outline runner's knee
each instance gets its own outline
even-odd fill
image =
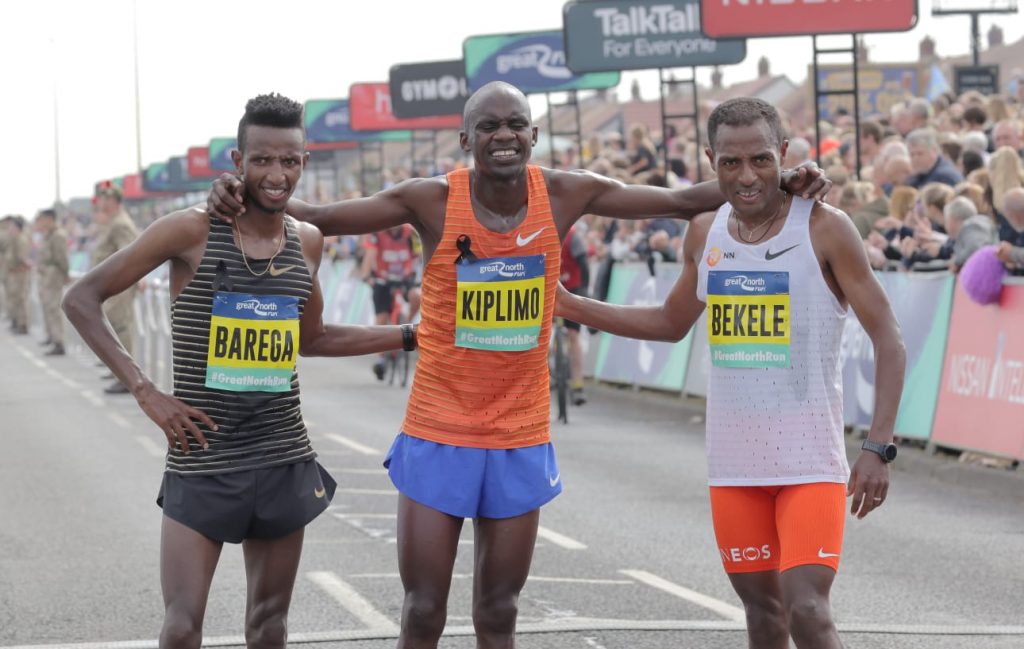
[[[161,649],[199,649],[202,641],[202,618],[190,612],[168,608],[165,617],[159,645]]]
[[[831,627],[832,623],[829,602],[819,596],[810,595],[795,598],[787,604],[787,616],[794,636],[809,634],[814,635]]]
[[[766,595],[757,597],[744,597],[743,600],[748,628],[752,632],[756,631],[763,632],[775,629],[785,630],[787,626],[787,614],[780,599]]]
[[[510,634],[514,632],[518,609],[518,596],[513,594],[489,596],[482,597],[474,604],[473,617],[474,625],[478,632],[490,634]]]
[[[406,593],[403,612],[402,625],[403,634],[420,639],[436,639],[440,637],[445,625],[447,604],[445,599],[433,596],[416,593]]]
[[[285,647],[287,638],[287,610],[282,610],[280,606],[266,605],[256,605],[247,616],[245,630],[246,646],[251,648]]]

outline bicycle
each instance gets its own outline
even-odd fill
[[[552,359],[550,364],[553,381],[553,387],[556,393],[557,419],[563,423],[568,423],[568,414],[570,371],[570,364],[568,354],[568,336],[564,318],[556,317],[553,324],[553,332]]]

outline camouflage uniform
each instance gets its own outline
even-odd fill
[[[98,233],[92,261],[94,267],[118,251],[128,246],[138,235],[138,230],[127,213],[122,210]],[[133,354],[134,314],[134,301],[136,290],[134,286],[121,293],[108,299],[103,306],[104,312],[120,341],[129,354]]]
[[[5,263],[7,275],[7,288],[8,308],[12,323],[12,330],[19,333],[27,333],[28,317],[30,274],[30,244],[26,235],[22,232],[17,232],[9,239],[5,257]]]
[[[38,263],[39,282],[38,287],[47,337],[53,343],[62,346],[64,342],[64,324],[60,304],[64,286],[68,281],[69,261],[66,236],[63,230],[55,229],[46,234],[39,252]]]

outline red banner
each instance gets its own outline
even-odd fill
[[[150,196],[150,194],[144,190],[141,174],[128,174],[123,177],[123,197],[127,200],[133,200],[142,199]]]
[[[360,83],[351,85],[349,95],[350,127],[355,131],[418,130],[457,130],[462,128],[463,121],[461,115],[401,119],[394,117],[388,83]]]
[[[937,444],[986,452],[1024,460],[1024,326],[1024,284],[1005,284],[999,305],[981,306],[969,298],[959,285],[956,290],[932,440]]]
[[[917,17],[917,0],[701,0],[702,31],[711,38],[804,35],[831,33],[891,32],[910,30],[915,25]]]
[[[187,172],[190,178],[195,179],[210,178],[218,176],[220,173],[210,168],[209,163],[209,147],[190,147],[187,151]]]

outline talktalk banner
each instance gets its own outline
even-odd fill
[[[219,173],[210,167],[209,151],[209,147],[190,147],[187,151],[187,173],[190,178],[209,178],[216,177]]]
[[[231,157],[231,151],[237,148],[237,142],[235,138],[214,138],[210,140],[208,147],[208,161],[210,169],[214,171],[227,171],[232,172],[236,171],[236,167]]]
[[[975,450],[1024,460],[1024,325],[1024,283],[1005,283],[999,305],[981,306],[970,299],[960,286],[956,287],[949,338],[945,357],[932,440],[939,445]]]
[[[461,114],[405,119],[399,119],[394,115],[389,84],[382,83],[358,83],[350,86],[349,97],[350,123],[351,128],[356,131],[432,130],[461,129],[463,121]]]
[[[576,73],[584,72],[736,64],[746,58],[746,41],[741,39],[712,40],[701,33],[699,0],[627,0],[583,1],[573,0],[563,7],[567,66]]]
[[[850,33],[907,31],[914,27],[917,17],[917,0],[701,0],[702,31],[711,38],[780,36],[791,35],[816,35],[828,33]]]
[[[691,345],[692,333],[678,343],[644,341],[614,336],[603,332],[599,340],[594,374],[598,379],[618,383],[636,384],[642,386],[674,391],[682,391]],[[651,276],[645,264],[616,264],[613,269],[607,297],[609,303],[627,305],[661,305],[681,272],[680,264],[661,264],[657,266],[655,276]]]
[[[427,117],[451,115],[461,115],[469,94],[465,71],[465,66],[462,60],[452,60],[393,65],[388,76],[394,116],[402,118]]]
[[[914,274],[894,273],[875,273],[888,297],[901,328],[907,355],[904,389],[895,426],[896,435],[906,438],[928,439],[932,429],[944,352],[948,332],[954,280],[949,274]],[[847,316],[841,347],[844,405],[844,422],[849,425],[866,427],[870,425],[875,406],[875,364],[872,342],[851,309]]]
[[[342,143],[356,143],[366,141],[396,141],[407,140],[411,137],[409,131],[356,131],[351,127],[349,99],[328,99],[326,100],[308,100],[305,104],[304,119],[307,141],[311,145]]]
[[[553,92],[580,89],[602,89],[618,85],[621,75],[617,72],[575,74],[567,68],[563,31],[553,31],[513,34],[474,36],[466,39],[463,44],[464,60],[470,89],[475,90],[493,81],[502,81],[512,84],[525,93]]]

